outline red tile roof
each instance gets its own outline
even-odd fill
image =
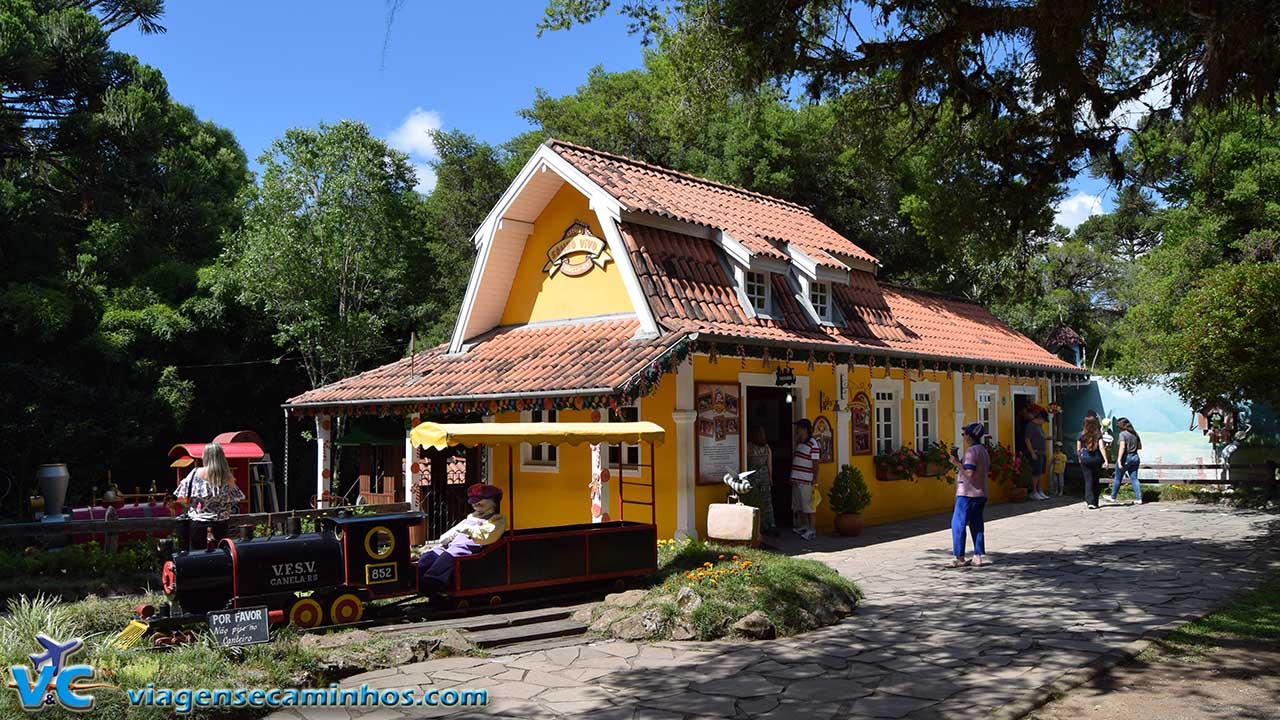
[[[724,231],[757,255],[786,260],[785,243],[793,244],[820,264],[842,269],[846,266],[832,255],[839,254],[876,264],[874,257],[818,220],[809,209],[787,201],[562,141],[550,140],[547,144],[630,210],[646,212]]]
[[[1048,369],[1075,369],[1012,329],[979,305],[933,293],[878,284],[871,274],[854,270],[849,284],[833,283],[833,296],[841,321],[831,325],[817,325],[803,309],[784,275],[771,276],[777,319],[749,317],[739,300],[728,267],[712,241],[647,226],[624,223],[619,227],[656,320],[668,331],[694,332],[750,342],[778,342],[830,347],[831,351],[887,351],[933,358],[1025,365]]]
[[[609,392],[622,386],[632,375],[664,352],[679,336],[650,340],[632,340],[640,325],[636,319],[611,319],[552,325],[532,325],[501,328],[476,340],[467,352],[449,355],[444,345],[310,391],[289,400],[288,405],[336,405],[366,402],[423,402],[486,399],[492,396],[584,391]]]

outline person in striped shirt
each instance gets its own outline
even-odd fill
[[[792,487],[792,506],[795,523],[793,530],[807,541],[816,537],[812,499],[812,492],[820,450],[818,442],[812,436],[812,426],[809,420],[802,418],[794,423],[797,441],[792,460],[790,480]]]

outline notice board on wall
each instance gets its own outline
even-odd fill
[[[726,473],[738,474],[740,468],[741,427],[740,420],[741,410],[739,385],[730,383],[696,383],[697,484],[721,484]]]

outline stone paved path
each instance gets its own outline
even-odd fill
[[[987,527],[992,564],[984,568],[942,569],[950,544],[947,530],[909,536],[901,527],[872,528],[858,541],[820,540],[823,551],[808,553],[857,581],[867,595],[859,611],[836,626],[778,641],[639,644],[610,641],[514,656],[440,659],[352,677],[343,686],[487,688],[491,704],[484,710],[309,710],[305,717],[386,720],[401,717],[544,717],[588,715],[596,720],[626,718],[754,717],[769,718],[978,718],[1057,679],[1167,623],[1200,616],[1280,562],[1272,516],[1180,503],[1106,507],[1096,512],[1059,502],[1028,508],[995,507]],[[941,527],[947,519],[936,517],[907,525]],[[286,720],[298,715],[279,711],[271,719]]]

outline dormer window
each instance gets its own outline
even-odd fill
[[[811,304],[815,312],[819,319],[825,322],[830,322],[832,317],[831,312],[831,290],[830,283],[826,282],[812,282],[809,286],[809,296]]]
[[[746,271],[744,283],[746,296],[756,314],[768,314],[768,282],[767,273],[762,272]]]

